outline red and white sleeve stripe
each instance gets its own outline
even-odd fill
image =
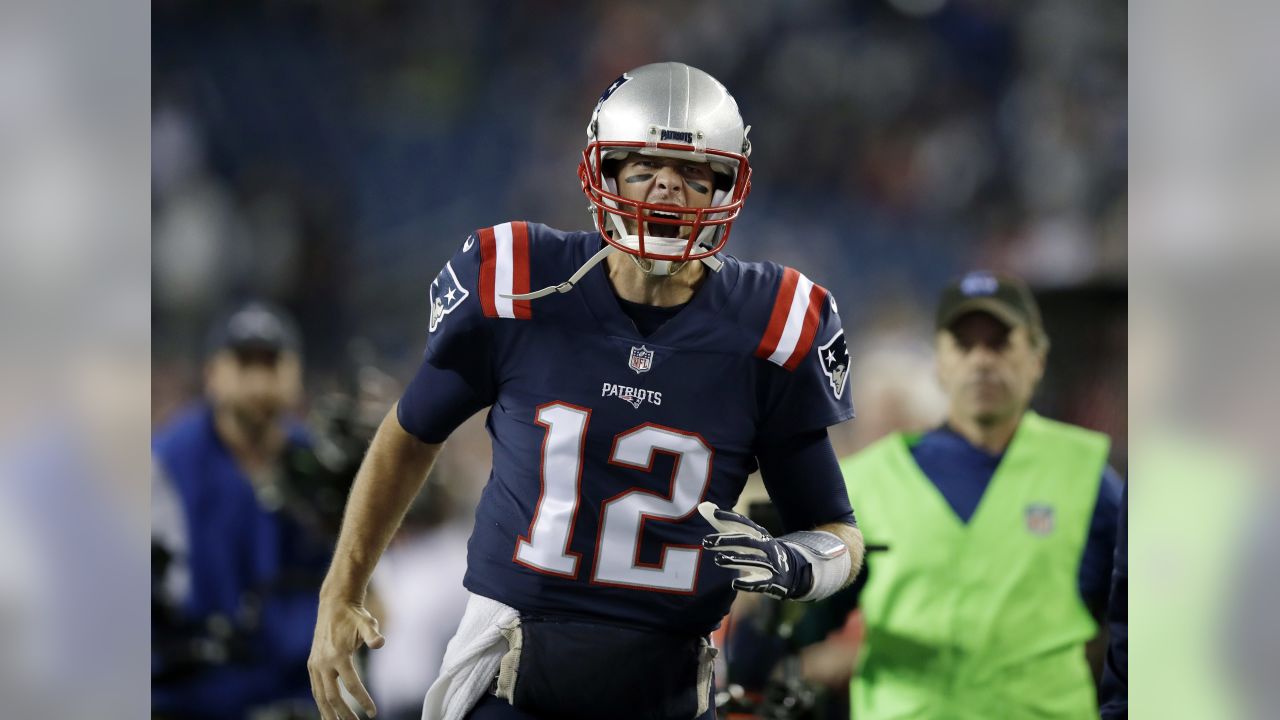
[[[768,360],[789,370],[794,370],[811,348],[820,322],[822,306],[828,292],[797,271],[789,267],[784,269],[783,277],[765,333],[755,353],[757,357]]]
[[[511,222],[479,230],[481,259],[479,285],[480,300],[485,317],[529,319],[531,315],[531,304],[529,300],[514,300],[501,296],[530,292],[528,227],[526,222]]]

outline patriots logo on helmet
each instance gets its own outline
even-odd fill
[[[470,294],[459,282],[449,262],[445,266],[431,284],[430,291],[430,302],[431,310],[429,326],[429,332],[434,332],[446,316],[459,306]]]
[[[624,73],[610,84],[602,93],[592,113],[591,120],[588,127],[588,133],[589,137],[594,137],[597,131],[599,114],[602,106],[608,99],[613,94],[624,84],[632,79],[627,73]]]
[[[841,399],[847,381],[849,358],[846,342],[842,328],[832,338],[818,348],[819,360],[823,372],[827,377],[835,399]]]
[[[626,73],[624,73],[616,79],[603,91],[597,104],[597,107],[602,104],[616,91],[624,84],[633,78]]]

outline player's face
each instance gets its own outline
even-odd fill
[[[618,194],[627,199],[680,208],[705,208],[711,205],[714,183],[714,175],[709,164],[671,158],[651,157],[632,153],[620,163],[617,176]],[[646,223],[645,236],[687,238],[692,228],[656,223]],[[628,232],[636,233],[635,221],[626,220]],[[688,213],[679,213],[682,218],[693,220],[695,215]],[[645,215],[651,215],[652,211],[645,211]]]
[[[251,432],[260,432],[299,402],[302,390],[300,361],[296,353],[258,350],[228,350],[219,351],[209,362],[207,373],[207,392],[216,409],[230,411],[239,423]]]
[[[1025,410],[1043,373],[1045,357],[1044,351],[1034,346],[1026,327],[1011,328],[988,313],[974,312],[960,317],[948,329],[937,333],[938,376],[949,400],[951,415],[984,425],[997,423],[1019,415]]]

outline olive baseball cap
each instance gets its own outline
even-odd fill
[[[936,316],[936,329],[941,330],[948,328],[963,315],[973,312],[986,312],[1011,328],[1025,326],[1032,337],[1037,339],[1045,337],[1038,305],[1028,286],[1018,278],[997,274],[987,271],[973,271],[944,288],[939,301]]]

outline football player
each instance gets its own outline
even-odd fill
[[[471,234],[430,285],[431,314],[424,363],[377,433],[350,496],[336,555],[324,587],[310,664],[314,695],[325,719],[354,717],[340,695],[339,681],[371,715],[375,709],[354,668],[352,655],[362,643],[377,648],[385,641],[363,601],[371,572],[447,437],[466,418],[487,406],[493,470],[477,509],[464,583],[472,598],[424,706],[424,718],[711,718],[711,664],[716,652],[707,639],[739,590],[804,601],[824,598],[848,583],[862,566],[863,547],[826,428],[854,416],[847,386],[848,355],[835,301],[826,290],[792,268],[738,260],[722,251],[750,189],[750,142],[735,100],[715,78],[681,63],[660,63],[626,72],[604,91],[590,119],[579,175],[595,221],[591,232],[568,232],[529,222],[506,222]],[[757,467],[789,533],[776,538],[730,508]]]

